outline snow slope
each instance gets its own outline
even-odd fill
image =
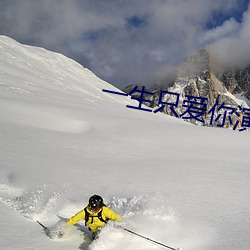
[[[102,232],[99,239],[92,244],[84,234],[85,229],[82,223],[69,229],[63,239],[50,239],[36,222],[38,220],[53,228],[59,220],[58,215],[67,218],[79,211],[87,204],[89,196],[96,193],[102,195],[107,205],[113,209],[123,217],[122,226],[172,247],[180,247],[186,250],[209,250],[216,249],[225,250],[250,250],[250,202],[249,133],[223,129],[197,127],[172,117],[126,108],[127,104],[137,106],[136,102],[126,97],[102,92],[102,89],[120,91],[115,88],[75,62],[61,55],[39,48],[22,45],[7,37],[0,36],[0,198],[1,224],[0,249],[47,249],[134,250],[141,249],[146,250],[163,249],[157,245],[109,225]]]

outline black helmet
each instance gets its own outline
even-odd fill
[[[97,195],[94,195],[90,197],[89,202],[89,207],[93,210],[98,210],[104,206],[103,200],[101,196]]]

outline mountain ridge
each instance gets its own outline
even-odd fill
[[[229,108],[232,109],[242,117],[243,113],[241,110],[250,108],[247,104],[248,100],[242,100],[245,98],[250,97],[249,92],[250,67],[237,73],[237,71],[223,72],[216,71],[213,66],[211,56],[208,49],[202,49],[186,59],[176,70],[176,79],[169,85],[155,85],[147,90],[153,92],[154,96],[146,97],[150,102],[143,103],[153,108],[155,107],[159,107],[162,101],[160,98],[163,97],[168,105],[165,106],[162,112],[168,115],[179,117],[183,117],[188,106],[183,105],[184,100],[187,96],[191,96],[200,98],[206,98],[207,104],[207,110],[203,112],[199,119],[184,119],[187,121],[197,125],[212,126],[230,127],[232,128],[237,121],[241,122],[238,115],[232,115],[232,121],[228,117],[225,121],[223,114],[229,110]],[[168,93],[164,96],[160,96],[162,91],[174,93],[180,95],[180,101],[178,104],[182,107],[176,107],[175,111],[173,111],[173,105],[175,104]],[[213,114],[215,119],[220,116],[221,116],[216,124],[210,121],[212,118],[209,112],[217,103],[217,109]],[[123,90],[127,93],[131,92],[131,87],[128,86]],[[199,103],[192,105],[197,108]],[[237,94],[237,97],[236,97],[232,94]],[[242,75],[245,78],[241,78]]]

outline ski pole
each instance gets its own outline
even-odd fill
[[[162,243],[156,241],[144,236],[130,230],[125,228],[121,228],[124,230],[130,233],[145,239],[152,242],[167,248],[173,250],[181,250],[178,248],[174,248],[166,245]]]
[[[43,227],[45,231],[49,229],[48,228],[42,224],[42,223],[37,220],[37,223]]]

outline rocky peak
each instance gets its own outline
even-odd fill
[[[194,77],[198,75],[204,75],[206,76],[207,71],[211,70],[210,69],[210,65],[209,54],[207,50],[206,49],[202,49],[193,55],[189,57],[181,64],[177,70],[177,77]]]
[[[228,87],[232,86],[240,88],[244,84],[249,83],[249,76],[246,72],[236,73],[233,76],[228,73],[226,78],[222,73],[221,78],[219,78],[212,69],[209,51],[203,48],[202,50],[187,58],[184,63],[180,65],[176,80],[170,88],[171,92],[180,93],[180,106],[176,113],[181,116],[185,111],[187,107],[183,107],[183,101],[187,95],[203,98],[207,98],[207,111],[200,117],[203,122],[200,122],[195,119],[186,120],[192,123],[210,126],[211,116],[212,115],[207,113],[217,104],[217,108],[214,113],[214,116],[217,117],[225,112],[229,112],[229,108],[236,111],[244,108],[248,108],[247,103],[236,98],[228,91]],[[234,123],[238,120],[238,116],[234,113],[231,118],[233,122],[228,119],[225,123],[222,119],[219,119],[217,124],[211,125],[216,127],[219,122],[220,125],[224,124],[225,127],[232,127]],[[171,115],[172,113],[170,107],[166,107],[164,111],[167,114]],[[242,77],[235,78],[240,74],[245,76],[243,83],[242,81]],[[223,77],[228,80],[230,79],[230,84],[223,81]],[[226,108],[217,109],[223,104]],[[241,85],[235,83],[237,81],[241,81]]]
[[[222,82],[217,79],[210,66],[210,58],[209,53],[206,49],[202,49],[202,50],[187,58],[183,64],[181,64],[177,70],[178,72],[177,77],[173,85],[179,89],[181,88],[183,97],[186,95],[208,98],[208,104],[211,106],[218,98],[219,94],[226,93],[226,89]]]

